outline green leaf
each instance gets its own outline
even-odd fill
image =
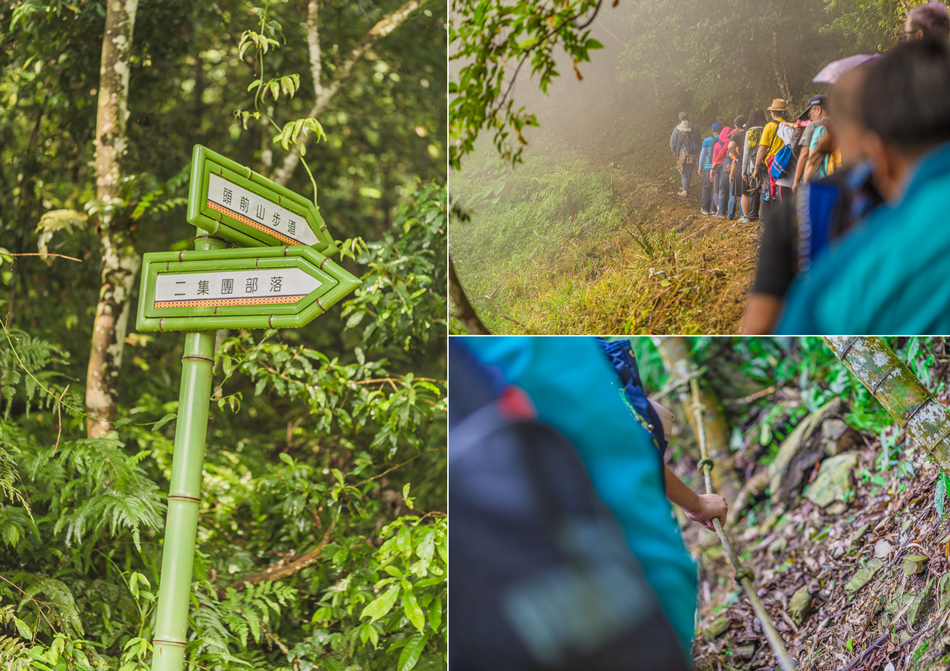
[[[360,618],[371,617],[370,622],[374,622],[389,613],[395,604],[401,590],[400,585],[395,585],[382,595],[368,604],[360,614]]]
[[[403,604],[405,613],[410,622],[421,632],[425,629],[425,618],[422,610],[418,604],[415,596],[412,591],[406,590],[403,597]]]
[[[950,484],[948,476],[942,472],[938,478],[935,494],[934,504],[939,516],[943,517],[945,509],[947,494],[947,485]]]
[[[417,634],[412,637],[403,649],[400,655],[397,666],[398,671],[409,671],[416,666],[429,637],[425,634]]]
[[[29,627],[21,620],[17,617],[13,615],[13,620],[17,630],[21,637],[29,640],[33,640],[33,634]]]
[[[168,413],[154,424],[152,427],[152,431],[157,431],[165,425],[176,418],[176,413]]]

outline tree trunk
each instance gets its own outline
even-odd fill
[[[98,222],[102,259],[101,287],[94,325],[86,384],[87,434],[94,438],[110,430],[116,416],[117,386],[130,306],[130,299],[141,261],[132,243],[129,219],[119,196],[119,187],[126,151],[126,129],[131,45],[138,0],[111,0],[107,4],[106,22],[101,59],[96,131],[96,164],[97,198],[100,203]]]
[[[950,473],[950,411],[933,398],[930,393],[913,373],[880,338],[866,337],[825,337],[824,341],[851,372],[892,416],[909,438],[921,445],[945,473]]]
[[[480,320],[477,315],[467,297],[458,279],[452,260],[450,255],[449,260],[449,289],[450,297],[457,311],[455,316],[459,319],[470,335],[490,335],[490,333]]]
[[[699,383],[700,401],[703,406],[703,426],[709,455],[714,465],[711,475],[715,492],[731,503],[741,489],[741,483],[734,467],[734,460],[730,448],[731,428],[721,403],[716,393],[700,378]],[[679,382],[678,392],[685,416],[699,442],[699,431],[694,413],[690,411],[692,404],[688,382],[695,374],[695,367],[691,360],[691,347],[688,339],[684,337],[659,337],[652,339],[671,378],[670,383]]]
[[[308,6],[308,35],[309,57],[316,100],[307,117],[319,118],[329,103],[334,98],[351,76],[355,66],[375,43],[389,34],[403,23],[415,10],[422,6],[422,0],[408,0],[397,10],[375,24],[338,66],[331,81],[325,84],[322,80],[321,52],[319,30],[319,2],[312,0]],[[273,182],[286,187],[300,161],[300,157],[295,147],[285,158],[272,177]],[[305,146],[308,141],[309,136],[304,136],[302,142]]]
[[[792,97],[786,74],[782,55],[778,38],[778,31],[773,31],[772,36],[772,61],[778,86],[783,97],[786,101],[786,104],[790,104]]]

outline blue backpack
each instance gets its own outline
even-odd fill
[[[789,144],[785,144],[774,156],[769,169],[769,175],[774,181],[782,178],[788,176],[789,168],[794,156],[792,149]]]
[[[503,382],[465,347],[450,342],[450,393],[457,410],[450,419],[449,500],[452,521],[449,530],[449,618],[452,623],[449,651],[449,671],[686,671],[689,667],[675,633],[616,522],[595,493],[580,458],[567,438],[539,420],[516,419],[504,399]]]

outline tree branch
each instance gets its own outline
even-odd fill
[[[329,526],[317,546],[287,564],[282,560],[276,564],[264,570],[237,581],[225,587],[217,588],[218,598],[223,598],[228,588],[232,588],[238,591],[245,589],[249,585],[278,580],[288,577],[308,567],[319,559],[325,546],[329,541],[337,523],[333,521]]]
[[[315,88],[316,100],[307,116],[317,119],[351,76],[355,66],[372,46],[401,25],[409,15],[423,4],[422,0],[408,0],[400,9],[383,19],[373,26],[338,69],[332,81],[325,87]],[[277,184],[285,186],[299,163],[300,158],[295,148],[286,156],[281,166],[272,177]],[[319,64],[319,39],[314,15],[313,23],[308,19],[308,40],[310,44],[311,68],[313,70],[314,44],[317,44],[317,60]],[[301,141],[305,145],[308,139],[304,137]],[[319,73],[314,73],[315,82]],[[312,1],[311,8],[317,3]]]

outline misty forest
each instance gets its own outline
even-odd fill
[[[665,461],[694,491],[705,492],[698,469],[701,439],[712,462],[712,488],[730,503],[725,530],[742,566],[753,571],[753,587],[796,668],[812,671],[905,670],[947,669],[950,664],[950,640],[945,633],[950,603],[950,525],[946,486],[950,485],[950,417],[946,379],[950,368],[950,342],[944,338],[834,338],[830,339],[692,338],[677,336],[632,339],[640,370],[651,397],[671,409],[676,418]],[[695,668],[702,671],[761,670],[780,668],[775,655],[717,535],[688,519],[676,508],[686,546],[700,570],[693,656]]]
[[[143,253],[193,250],[196,230],[186,219],[193,148],[199,143],[315,203],[340,251],[333,259],[358,279],[357,288],[310,325],[295,329],[217,330],[211,390],[195,402],[212,406],[200,486],[197,543],[182,646],[186,670],[444,669],[446,642],[446,319],[446,6],[424,0],[349,1],[243,0],[136,2],[14,0],[0,5],[0,344],[0,668],[14,670],[145,670],[151,663],[171,466],[179,405],[184,333],[135,330]]]
[[[526,11],[497,16],[472,0],[455,0],[451,7],[456,23],[450,36],[452,268],[459,281],[453,285],[453,331],[509,333],[736,333],[755,266],[760,225],[701,216],[697,188],[685,200],[675,195],[681,184],[667,141],[683,110],[707,137],[712,122],[731,125],[732,119],[784,97],[796,117],[810,97],[828,89],[811,81],[826,64],[846,56],[883,51],[900,41],[905,9],[916,4],[894,0],[812,0],[618,1],[578,0],[553,7],[547,18],[534,18]],[[517,30],[519,39],[493,45],[492,36]]]

